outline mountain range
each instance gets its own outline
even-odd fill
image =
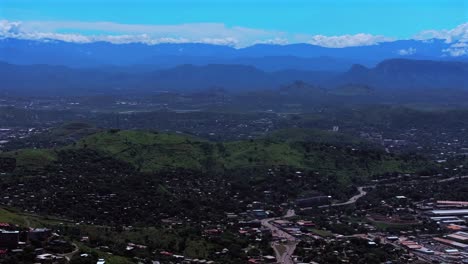
[[[466,56],[453,57],[445,52],[450,45],[443,40],[435,39],[422,41],[416,40],[403,40],[380,43],[375,45],[339,48],[330,48],[306,44],[277,45],[269,44],[259,44],[243,48],[197,43],[147,45],[141,43],[115,44],[107,42],[77,43],[46,39],[34,40],[3,38],[0,42],[0,74],[1,92],[11,95],[82,95],[105,94],[144,94],[164,91],[189,92],[207,89],[220,88],[228,92],[239,92],[277,89],[299,81],[307,83],[307,87],[318,87],[321,94],[326,94],[328,90],[338,94],[355,94],[358,88],[359,93],[370,94],[376,91],[384,91],[389,94],[393,91],[468,90],[468,60]],[[306,94],[311,92],[306,89]]]
[[[350,70],[340,76],[337,81],[342,84],[347,83],[358,83],[381,88],[402,89],[434,89],[432,88],[446,89],[455,88],[468,89],[468,63],[460,62],[437,61],[419,60],[395,59],[386,60],[378,64],[373,68],[367,68],[361,65],[353,65]]]
[[[215,64],[237,64],[253,66],[264,71],[276,71],[289,69],[315,71],[345,71],[354,64],[361,64],[371,68],[383,60],[394,58],[416,59],[423,60],[450,60],[467,61],[468,56],[451,57],[446,51],[451,47],[446,41],[439,39],[421,41],[417,40],[403,40],[380,43],[375,45],[338,48],[331,48],[307,44],[276,45],[270,44],[258,44],[243,48],[235,48],[228,46],[194,43],[149,45],[140,43],[114,44],[108,42],[76,43],[45,39],[39,40],[27,40],[8,38],[0,39],[0,61],[16,64],[38,64],[61,65],[72,67],[103,67],[112,65],[125,66],[144,65],[152,69],[159,68],[169,68],[184,64],[200,65]]]
[[[6,63],[0,63],[0,79],[3,91],[13,94],[44,95],[75,95],[109,93],[148,93],[166,91],[188,92],[213,88],[222,88],[227,91],[234,92],[275,89],[298,80],[327,89],[331,89],[351,84],[356,85],[365,85],[377,90],[388,90],[461,89],[468,89],[468,63],[462,62],[396,59],[391,59],[378,63],[375,67],[369,68],[362,65],[354,65],[345,73],[335,72],[292,70],[283,70],[272,72],[266,72],[249,65],[233,65],[211,64],[202,66],[190,65],[180,65],[172,68],[130,72],[124,68],[116,67],[104,69],[88,68],[71,68],[66,66],[38,65],[17,65]]]

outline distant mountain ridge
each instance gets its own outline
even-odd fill
[[[356,83],[369,85],[374,87],[398,89],[414,89],[437,88],[449,88],[468,89],[468,63],[460,62],[437,61],[421,60],[392,59],[380,62],[376,67],[370,68],[360,65],[353,65],[350,70],[343,74],[338,79],[333,81],[335,84]]]
[[[319,88],[316,92],[322,95],[321,88],[330,89],[341,87],[340,93],[355,93],[349,84],[359,88],[360,92],[384,90],[388,91],[406,89],[411,90],[438,89],[468,89],[468,63],[459,62],[395,59],[380,62],[375,68],[370,68],[360,65],[355,65],[345,73],[314,71],[286,70],[271,72],[266,72],[252,66],[244,65],[228,65],[212,64],[203,66],[187,65],[180,65],[173,68],[145,71],[125,72],[116,68],[104,70],[95,69],[78,69],[61,66],[39,65],[15,65],[7,63],[0,63],[0,81],[3,92],[33,95],[76,95],[104,93],[108,94],[150,93],[160,91],[170,91],[187,92],[208,89],[215,87],[222,88],[230,92],[254,91],[259,90],[273,90],[297,81],[303,82]]]
[[[109,65],[127,66],[132,65],[155,65],[159,67],[170,68],[182,64],[204,65],[211,64],[237,64],[250,65],[265,71],[273,71],[289,69],[306,70],[344,71],[356,62],[370,67],[383,60],[393,58],[425,59],[432,60],[466,60],[468,56],[456,57],[450,57],[445,51],[450,47],[445,41],[436,39],[429,41],[403,40],[381,43],[376,45],[340,48],[330,48],[307,44],[274,45],[270,44],[260,44],[238,49],[234,47],[196,43],[147,45],[139,43],[123,44],[114,44],[106,42],[82,43],[73,43],[54,40],[24,40],[7,38],[0,40],[0,61],[16,64],[39,64],[62,65],[73,67],[93,67]]]
[[[233,92],[264,89],[273,89],[296,80],[301,80],[312,83],[323,82],[336,75],[336,73],[292,70],[272,72],[265,72],[251,66],[241,65],[224,65],[212,64],[204,66],[182,65],[167,69],[129,73],[121,72],[117,69],[110,70],[78,69],[61,66],[39,65],[15,65],[7,63],[0,63],[0,82],[4,92],[23,95],[71,95],[110,94],[149,93],[161,91],[176,91],[183,92],[201,90],[216,87]]]

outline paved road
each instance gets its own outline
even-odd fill
[[[296,247],[298,243],[298,240],[290,234],[271,224],[275,220],[289,218],[295,216],[295,212],[293,209],[289,209],[286,214],[282,217],[264,219],[261,221],[263,226],[269,229],[275,235],[281,239],[284,239],[288,242],[282,243],[273,241],[271,245],[276,255],[277,263],[288,264],[294,264],[294,263],[291,257],[293,254]]]
[[[74,248],[75,249],[71,252],[62,254],[57,254],[60,256],[65,257],[69,262],[75,254],[79,252],[79,247],[74,243],[72,244]]]
[[[374,185],[370,186],[362,186],[358,187],[358,191],[359,193],[355,195],[350,198],[345,202],[339,203],[335,203],[330,205],[326,205],[318,206],[318,208],[324,208],[332,206],[332,207],[339,206],[347,205],[355,203],[358,200],[367,194],[367,192],[363,189],[366,188],[373,188],[376,186]],[[303,209],[307,209],[309,208],[305,208]]]
[[[339,206],[352,204],[356,202],[359,199],[367,194],[366,190],[365,192],[364,189],[365,188],[373,188],[376,186],[362,186],[358,187],[358,194],[352,197],[347,201],[342,203],[337,203],[330,205],[333,206]]]
[[[436,181],[440,183],[442,182],[446,182],[455,180],[468,178],[468,175],[464,175],[466,176],[455,176],[448,178],[440,180]]]
[[[286,264],[294,264],[294,262],[292,258],[292,256],[298,243],[299,242],[293,241],[289,241],[285,243],[273,242],[272,245],[273,249],[274,249],[277,260],[277,263]],[[279,251],[279,248],[284,248],[284,250]]]
[[[372,185],[370,186],[362,186],[358,187],[358,189],[359,193],[356,195],[352,197],[347,201],[345,202],[332,204],[331,206],[339,206],[352,204],[356,202],[359,199],[367,194],[367,192],[363,190],[365,189],[363,188],[375,188],[376,186],[377,185]],[[439,183],[452,181],[460,179],[467,179],[468,177],[468,175],[464,175],[466,176],[454,176],[449,178],[438,180]],[[389,183],[387,184],[381,184],[384,185],[393,185],[396,183]],[[328,205],[324,205],[326,206],[320,206],[320,208],[328,207]]]

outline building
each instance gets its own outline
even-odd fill
[[[318,206],[330,204],[331,200],[331,196],[327,196],[321,195],[323,196],[317,196],[305,198],[296,199],[296,205],[301,208],[304,208]]]
[[[263,219],[268,217],[268,215],[264,210],[260,209],[255,209],[250,212],[251,216],[256,219]]]
[[[0,248],[15,248],[18,246],[19,240],[19,231],[8,231],[1,229],[0,230]]]
[[[28,239],[31,241],[44,241],[48,239],[51,235],[52,233],[50,229],[44,228],[37,228],[35,229],[31,229],[28,233]]]
[[[447,201],[443,200],[441,201],[437,201],[437,207],[468,207],[468,202],[466,201]]]
[[[436,241],[440,242],[440,243],[448,245],[454,247],[465,250],[468,249],[468,245],[466,244],[461,243],[446,239],[442,238],[435,237],[437,238],[432,238]]]
[[[455,241],[462,243],[468,244],[468,234],[467,232],[463,232],[459,231],[449,235],[447,235],[447,239],[448,238]]]
[[[452,210],[435,210],[429,211],[429,214],[437,216],[463,216],[468,215],[468,209],[456,209]]]
[[[262,226],[261,221],[257,220],[254,220],[250,221],[239,221],[238,224],[239,227],[243,227],[256,228],[260,228]]]

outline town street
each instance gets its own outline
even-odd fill
[[[294,237],[288,233],[270,223],[275,220],[289,218],[295,216],[295,212],[293,209],[289,209],[286,214],[282,217],[270,218],[262,220],[262,225],[270,230],[272,234],[276,236],[282,240],[286,240],[286,242],[282,242],[276,241],[272,242],[272,248],[274,249],[276,257],[278,263],[290,264],[294,264],[294,263],[291,257],[293,254],[297,244],[298,240]]]
[[[278,237],[281,241],[274,241],[271,245],[276,255],[277,263],[290,264],[294,264],[292,256],[297,245],[299,240],[290,234],[282,230],[271,223],[275,220],[289,218],[295,216],[295,212],[294,209],[289,209],[285,215],[281,217],[263,219],[261,222],[263,226],[269,229],[274,236]],[[346,205],[354,203],[359,199],[368,193],[363,188],[372,188],[376,186],[359,186],[358,189],[359,193],[351,198],[347,201],[342,203],[333,204],[330,206],[339,206]],[[328,205],[324,206],[327,207]]]

